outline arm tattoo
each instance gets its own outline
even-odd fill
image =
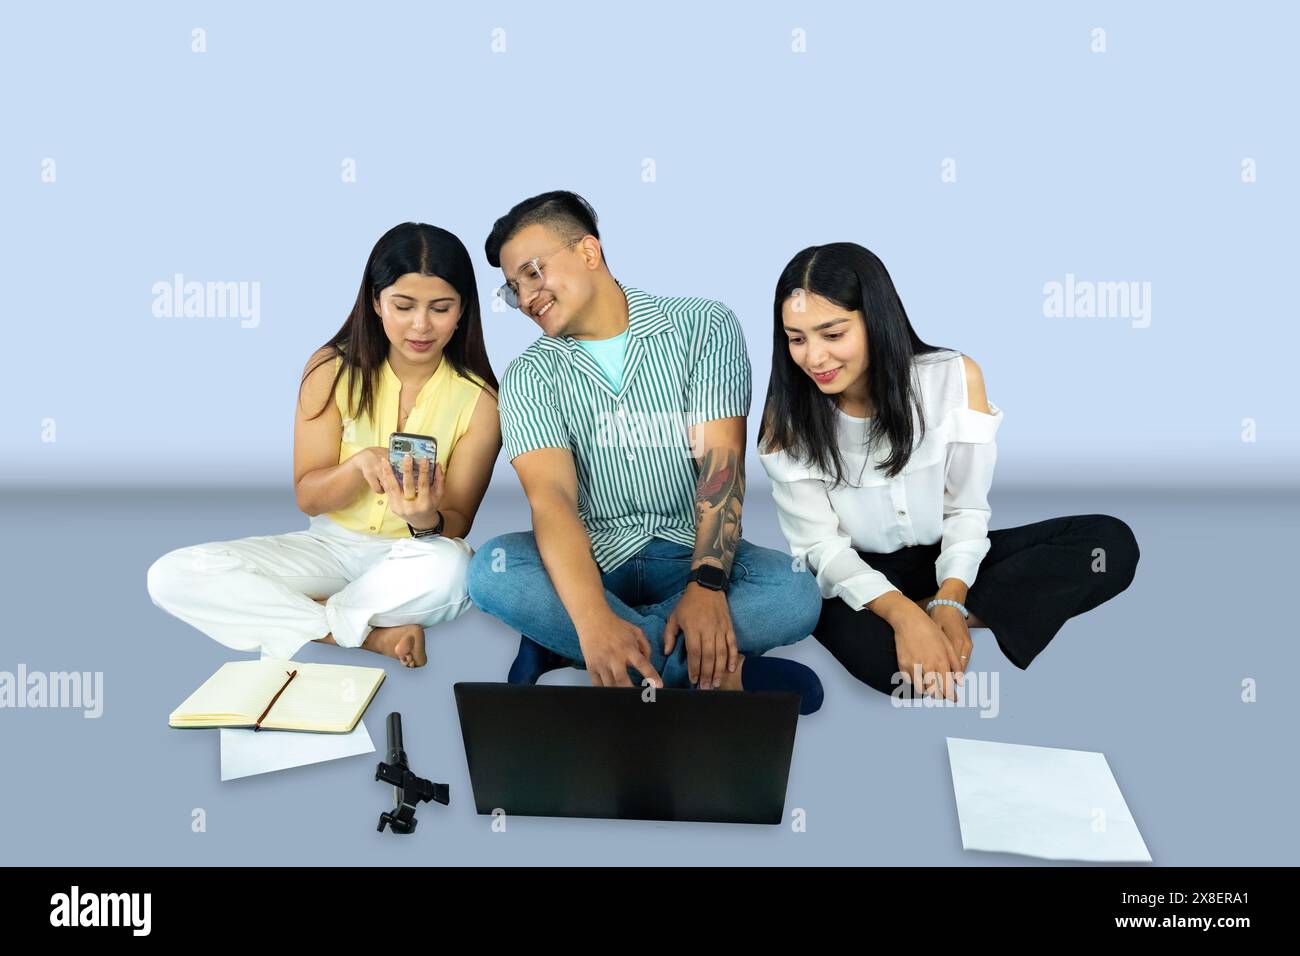
[[[702,563],[716,563],[729,575],[736,547],[742,534],[741,517],[745,488],[744,463],[742,455],[735,449],[722,448],[708,450],[701,459],[697,483],[696,506],[697,534],[692,566]]]

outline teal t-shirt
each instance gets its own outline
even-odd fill
[[[597,340],[575,339],[596,361],[615,392],[620,390],[625,361],[628,338],[628,329],[622,333],[609,339]]]

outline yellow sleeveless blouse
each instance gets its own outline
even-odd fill
[[[437,439],[437,460],[446,470],[459,440],[467,431],[475,405],[484,385],[478,377],[467,378],[460,375],[444,355],[434,373],[421,389],[403,431],[431,436]],[[376,419],[351,417],[356,405],[349,402],[348,378],[345,374],[336,385],[334,399],[341,415],[343,426],[339,457],[340,464],[362,449],[373,446],[387,446],[397,424],[401,382],[385,358],[376,379],[375,406]],[[347,507],[326,514],[337,523],[356,532],[383,537],[410,537],[410,531],[404,519],[389,512],[386,495],[374,493],[367,485]],[[336,373],[343,360],[336,357],[334,366]]]

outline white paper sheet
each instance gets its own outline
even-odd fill
[[[948,737],[947,743],[962,839],[963,849],[1014,853],[1054,860],[1148,862],[1152,860],[1103,754],[1089,752]]]
[[[222,781],[373,752],[375,747],[363,720],[359,720],[353,731],[347,734],[306,733],[282,731],[254,731],[250,729],[220,728],[221,774]]]

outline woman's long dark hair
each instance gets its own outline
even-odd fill
[[[868,393],[875,411],[866,440],[870,446],[885,440],[890,450],[881,467],[890,478],[901,472],[924,433],[925,421],[911,372],[914,357],[943,350],[922,341],[912,327],[891,278],[880,258],[856,243],[840,242],[806,248],[797,254],[783,270],[775,289],[772,366],[758,441],[759,451],[779,450],[834,477],[837,485],[846,483],[844,463],[837,444],[836,405],[792,359],[782,317],[782,303],[798,290],[824,297],[847,311],[863,311],[868,345]],[[913,407],[921,428],[921,436],[914,436]]]
[[[461,376],[497,391],[499,386],[488,359],[483,336],[479,301],[472,263],[464,244],[451,232],[425,223],[405,222],[389,230],[377,241],[367,261],[357,298],[344,324],[322,348],[327,353],[304,373],[303,382],[319,366],[341,355],[342,361],[331,388],[329,399],[313,419],[325,411],[343,374],[348,376],[349,393],[359,404],[351,413],[355,417],[369,417],[374,414],[375,380],[391,346],[373,302],[379,293],[408,272],[445,279],[461,297],[462,309],[458,327],[444,348],[443,356]]]

